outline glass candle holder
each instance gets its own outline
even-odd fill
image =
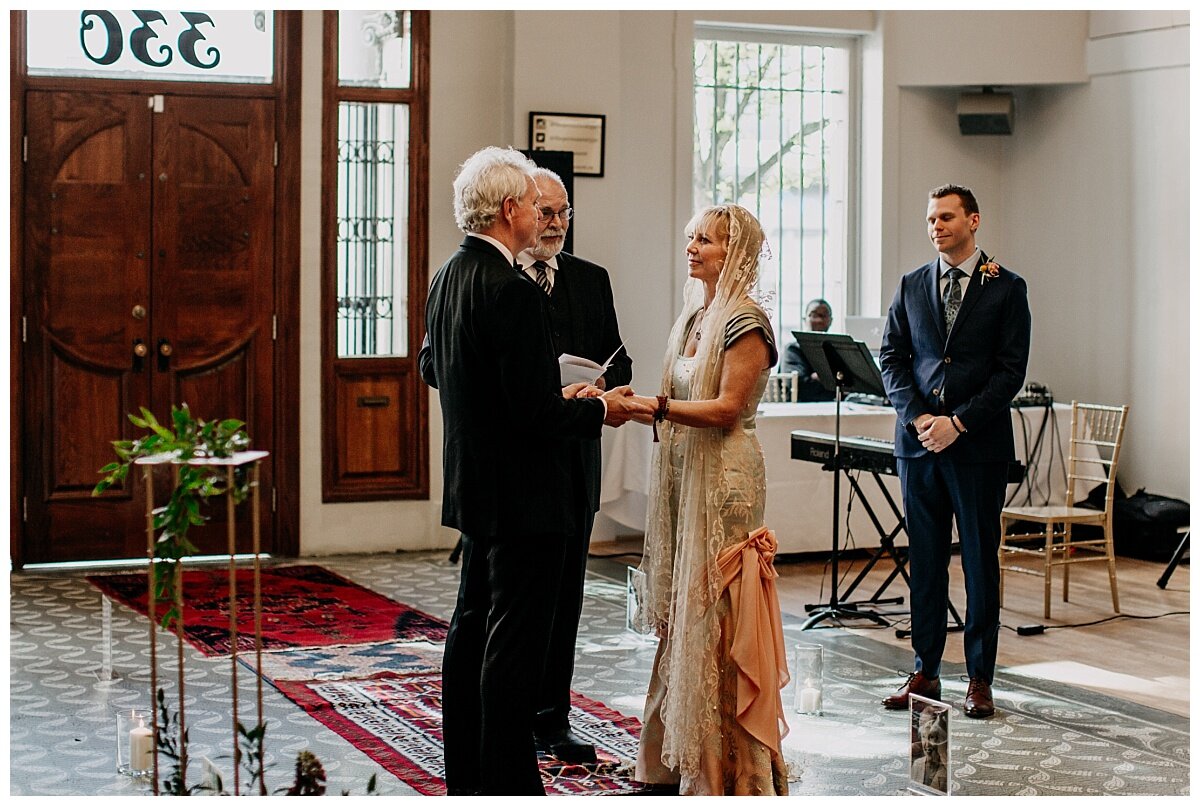
[[[120,774],[137,778],[148,777],[153,774],[155,749],[150,709],[134,709],[118,710],[116,717],[116,752],[117,770]]]
[[[823,652],[820,645],[799,644],[794,647],[792,674],[794,682],[794,709],[796,713],[818,715],[823,714]]]
[[[644,631],[639,629],[635,623],[635,616],[638,606],[638,592],[644,585],[645,573],[636,568],[628,566],[626,584],[626,630],[643,635]]]

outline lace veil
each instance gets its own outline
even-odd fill
[[[727,535],[722,527],[721,508],[729,493],[721,453],[723,429],[681,427],[664,421],[663,437],[653,456],[650,497],[636,619],[640,627],[667,635],[669,650],[659,665],[667,690],[662,712],[665,725],[663,762],[689,776],[697,775],[703,736],[718,728],[717,691],[717,649],[719,631],[714,607],[721,593],[721,578],[715,559],[723,547],[747,535]],[[727,204],[703,209],[689,225],[687,232],[703,231],[716,238],[723,229],[728,235],[727,252],[713,301],[705,316],[689,393],[691,401],[718,398],[727,326],[736,308],[746,303],[757,282],[760,256],[765,238],[757,219],[742,206]],[[704,303],[704,285],[691,277],[685,284],[683,310],[672,327],[664,360],[660,394],[670,395],[672,367],[693,319]],[[683,467],[679,478],[672,477],[671,445],[682,444]],[[677,489],[678,509],[671,507]]]

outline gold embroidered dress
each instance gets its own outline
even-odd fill
[[[648,692],[635,779],[648,783],[679,784],[681,794],[722,795],[787,794],[787,778],[780,743],[785,730],[778,689],[787,682],[774,580],[774,537],[763,526],[765,499],[765,465],[755,430],[755,415],[771,369],[760,373],[735,428],[693,428],[664,422],[663,440],[655,452],[642,572],[646,575],[639,593],[638,622],[661,635]],[[758,243],[740,225],[738,208],[732,207],[728,252],[715,299],[709,308],[696,357],[683,357],[684,342],[701,307],[695,283],[685,291],[685,311],[673,328],[664,365],[663,393],[677,400],[716,399],[725,351],[745,334],[759,329],[770,347],[772,366],[778,357],[768,317],[746,293],[755,280],[762,232],[754,221]],[[737,631],[739,617],[750,623],[756,614],[771,623],[762,640]],[[760,584],[769,594],[756,599],[755,613],[738,613],[737,601],[752,601]]]

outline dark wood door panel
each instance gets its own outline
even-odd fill
[[[412,403],[415,395],[428,394],[411,361],[375,362],[371,364],[351,359],[338,361],[334,366],[333,388],[325,392],[336,400],[333,441],[324,448],[333,453],[333,460],[324,462],[324,501],[353,501],[424,497],[422,469],[425,465],[424,446]]]
[[[269,395],[257,394],[253,386],[262,338],[254,337],[211,364],[178,369],[172,373],[174,379],[173,400],[176,406],[186,401],[195,416],[206,420],[234,418],[247,422],[247,430],[254,448],[271,443],[269,432],[260,439],[257,429],[259,423],[271,423],[271,400]],[[226,530],[227,516],[224,499],[214,500],[206,513],[212,520],[203,526],[192,528],[188,536],[202,553],[221,553],[227,551],[228,543]],[[245,553],[252,551],[252,535],[249,509],[242,507],[237,514],[237,551]],[[273,454],[260,464],[260,486],[266,494],[261,515],[265,519],[269,516],[270,492],[273,485]],[[271,360],[267,350],[266,360]]]
[[[74,499],[90,500],[93,487],[100,480],[99,469],[114,460],[111,440],[129,438],[131,427],[125,415],[147,396],[145,374],[119,370],[114,371],[81,362],[78,358],[50,344],[45,364],[48,368],[47,376],[44,455],[49,458],[44,496],[47,501]],[[117,485],[104,493],[107,498],[130,498],[130,492]]]
[[[168,97],[156,113],[146,95],[33,91],[26,93],[28,140],[24,282],[29,335],[25,355],[25,485],[28,501],[24,560],[29,562],[145,556],[145,504],[141,475],[93,500],[90,494],[99,468],[113,459],[110,441],[133,436],[126,414],[145,406],[166,422],[172,405],[187,402],[197,417],[245,419],[255,448],[273,451],[274,425],[274,103],[273,99]],[[206,553],[226,550],[224,501],[213,501],[214,522],[192,532],[193,541]],[[269,459],[262,469],[263,550],[271,549],[271,492],[273,477]],[[239,514],[239,551],[249,551],[251,538],[247,511]],[[170,477],[163,472],[154,497],[162,503]],[[133,352],[139,342],[148,352],[140,361]]]
[[[157,340],[171,344],[171,356],[158,362],[154,397],[166,406],[187,403],[195,415],[207,419],[243,419],[254,448],[273,452],[273,348],[274,230],[273,101],[257,99],[218,99],[168,97],[155,132],[155,171],[165,179],[155,184],[154,328]],[[204,553],[227,550],[226,517],[223,501],[210,509],[211,522],[190,532],[191,541]],[[238,551],[252,550],[248,514],[239,511]],[[273,475],[270,458],[260,467],[262,489],[267,493],[263,516],[268,516]]]
[[[248,332],[268,333],[273,309],[274,171],[272,158],[274,119],[270,100],[169,98],[165,106],[161,138],[156,127],[155,169],[168,178],[157,186],[155,234],[158,251],[155,264],[156,330],[174,343],[176,359],[183,366],[199,366],[246,340]],[[176,291],[186,287],[185,296]]]
[[[27,254],[31,292],[40,303],[30,311],[35,332],[53,337],[91,364],[111,370],[129,367],[134,340],[147,337],[148,322],[132,317],[133,306],[148,304],[149,199],[147,195],[149,161],[149,117],[144,100],[131,96],[100,96],[84,93],[32,93],[29,99],[29,138],[27,167]]]
[[[150,114],[144,97],[65,92],[30,92],[27,96],[27,147],[25,197],[25,241],[26,337],[25,387],[30,393],[25,402],[26,559],[33,562],[123,556],[126,534],[136,528],[143,505],[137,489],[110,491],[103,502],[89,498],[100,467],[112,460],[110,441],[131,435],[125,413],[151,403],[147,366],[135,367],[133,345],[149,340],[149,321],[132,316],[134,305],[148,305],[149,279],[150,202],[147,191],[150,166]]]

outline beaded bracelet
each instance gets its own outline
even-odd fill
[[[656,398],[658,406],[654,414],[652,427],[653,431],[653,441],[657,443],[660,441],[657,428],[658,423],[665,420],[669,411],[669,397],[664,395],[658,395]]]

